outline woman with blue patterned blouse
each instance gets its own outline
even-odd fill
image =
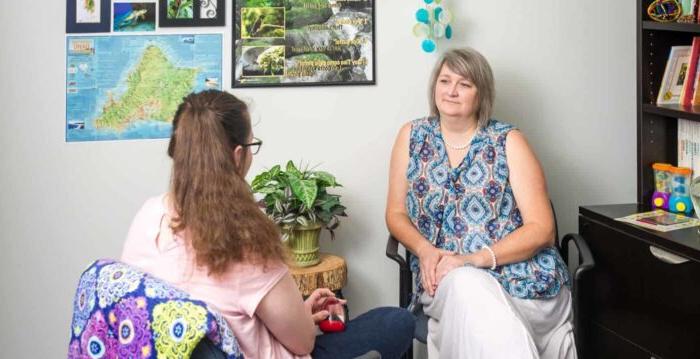
[[[392,152],[386,220],[391,233],[414,254],[411,266],[416,276],[417,291],[414,300],[420,302],[429,318],[428,352],[430,357],[459,358],[576,358],[567,267],[554,247],[555,225],[541,165],[522,133],[510,125],[490,118],[494,102],[494,82],[491,69],[485,58],[474,50],[468,48],[448,51],[438,62],[433,72],[430,91],[431,116],[406,123],[400,130]]]

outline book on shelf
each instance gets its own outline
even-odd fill
[[[678,166],[691,168],[693,171],[693,177],[696,177],[700,172],[700,123],[698,122],[682,119],[678,119],[677,139],[678,147]]]
[[[657,104],[680,104],[683,87],[688,70],[691,54],[691,46],[673,46],[670,51],[668,61],[667,61],[663,77],[657,98]]]
[[[698,61],[700,53],[700,37],[695,36],[693,39],[690,52],[689,62],[680,96],[680,104],[685,106],[694,104],[694,100],[696,95],[700,97],[700,91],[695,91],[696,87],[696,80],[698,77]]]

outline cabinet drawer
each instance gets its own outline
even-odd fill
[[[653,255],[649,244],[640,239],[581,216],[581,233],[589,244],[597,265],[590,273],[585,286],[581,288],[583,310],[594,325],[601,325],[643,348],[664,358],[700,358],[700,264],[693,261],[677,264],[666,263]]]
[[[649,359],[653,357],[651,354],[617,335],[611,331],[594,324],[591,328],[590,338],[591,342],[590,349],[586,354],[585,358],[597,358],[595,359],[610,358],[639,359]]]

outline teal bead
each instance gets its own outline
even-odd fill
[[[452,35],[452,29],[451,25],[447,25],[445,29],[445,38],[447,39],[451,39]]]
[[[417,21],[424,23],[429,23],[429,18],[430,16],[427,10],[425,9],[419,9],[416,13],[416,17]]]
[[[434,1],[432,0],[425,0],[423,1],[427,4],[430,4]]]
[[[443,11],[442,7],[436,7],[434,10],[434,19],[437,21],[439,21],[439,16],[442,11]]]
[[[426,53],[430,53],[436,50],[436,45],[434,41],[430,39],[425,39],[422,43],[422,48]]]

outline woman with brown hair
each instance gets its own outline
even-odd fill
[[[413,332],[413,318],[407,311],[397,308],[380,308],[372,310],[348,322],[345,332],[316,336],[316,324],[329,315],[322,307],[327,298],[335,296],[329,289],[319,289],[304,301],[285,263],[285,254],[278,229],[257,206],[250,189],[244,178],[262,142],[254,138],[246,104],[229,93],[218,91],[207,91],[187,96],[179,107],[173,121],[173,132],[168,149],[173,164],[170,191],[146,202],[133,220],[123,251],[122,260],[167,281],[189,293],[193,298],[205,301],[224,316],[234,333],[246,358],[260,358],[335,357],[354,357],[372,350],[380,352],[384,358],[398,357],[409,347]]]

